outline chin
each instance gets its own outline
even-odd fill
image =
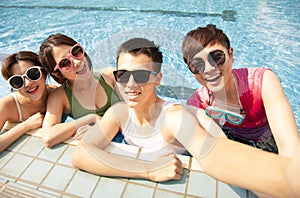
[[[224,89],[224,84],[222,80],[220,83],[214,85],[213,83],[207,83],[207,85],[208,89],[212,91],[212,92],[216,92],[220,91]]]

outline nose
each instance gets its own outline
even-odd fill
[[[128,81],[127,86],[127,87],[131,88],[132,87],[136,87],[137,85],[137,84],[134,79],[133,75],[131,74]]]
[[[79,67],[80,67],[81,63],[82,60],[79,60],[72,57],[70,57],[71,65],[72,63],[73,67],[76,67],[74,68]]]
[[[31,81],[26,77],[22,78],[24,79],[24,86],[26,87],[28,86],[33,82]]]
[[[215,67],[210,64],[208,60],[205,61],[205,66],[204,73],[210,72],[211,71],[217,68],[215,68]]]

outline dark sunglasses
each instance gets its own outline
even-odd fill
[[[136,70],[132,71],[124,70],[115,70],[117,71],[113,71],[114,76],[116,81],[120,83],[128,83],[130,76],[133,75],[133,77],[136,83],[142,84],[148,82],[149,80],[150,74],[156,75],[158,72],[151,71],[145,70]]]
[[[69,71],[73,66],[73,61],[69,58],[71,57],[77,60],[79,60],[83,59],[84,55],[84,50],[82,46],[78,43],[71,48],[71,49],[68,55],[60,60],[55,67],[54,70],[55,72],[58,68],[61,72],[62,70],[67,71]]]
[[[21,75],[17,74],[12,76],[7,80],[9,84],[14,90],[18,90],[24,87],[25,83],[25,77],[31,81],[37,81],[42,77],[42,73],[41,68],[40,66],[32,66],[26,70],[25,74]]]
[[[211,52],[210,52],[207,59],[211,66],[216,67],[221,67],[224,65],[226,58],[225,53],[221,50],[215,50]],[[201,58],[195,58],[191,60],[191,61],[188,65],[189,70],[194,74],[196,74],[203,73],[205,70],[205,61]]]

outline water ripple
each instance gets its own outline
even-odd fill
[[[58,9],[67,10],[71,10],[92,11],[116,11],[121,12],[125,11],[146,13],[154,13],[164,15],[176,16],[181,17],[220,17],[225,21],[236,21],[236,17],[235,16],[237,13],[233,10],[225,10],[221,12],[223,13],[212,13],[190,12],[174,11],[170,10],[152,10],[134,9],[123,7],[96,7],[74,6],[49,6],[45,5],[41,6],[36,5],[34,6],[29,6],[5,5],[1,5],[0,8],[4,8],[13,9],[17,8],[24,9],[53,9],[58,10]]]

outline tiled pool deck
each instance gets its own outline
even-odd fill
[[[145,198],[150,197],[201,197],[228,198],[241,197],[243,198],[256,197],[253,193],[247,190],[228,185],[213,178],[204,173],[196,161],[191,157],[179,155],[185,166],[184,174],[181,180],[177,181],[171,181],[160,183],[139,179],[117,178],[104,177],[95,175],[76,169],[71,166],[71,155],[76,142],[69,141],[58,145],[50,149],[45,147],[40,138],[40,131],[33,133],[24,135],[8,148],[0,154],[0,197],[100,197],[141,197]],[[142,149],[122,144],[116,144],[107,148],[112,152],[123,155],[123,151],[130,150],[131,154],[135,154],[141,157],[148,155]]]

